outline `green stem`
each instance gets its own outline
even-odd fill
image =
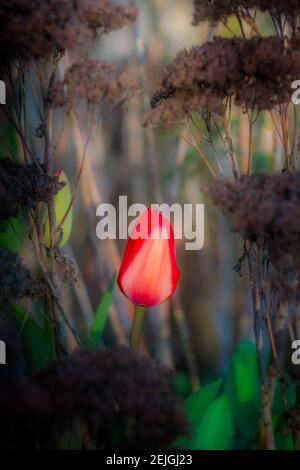
[[[56,346],[55,319],[54,315],[55,315],[53,302],[52,301],[51,294],[46,296],[48,297],[45,300],[45,318],[44,325],[46,334],[48,337],[52,348],[53,354],[53,358],[55,358],[56,352]],[[47,257],[48,263],[48,267],[52,262],[51,257],[48,253]]]
[[[133,350],[138,350],[139,341],[140,337],[141,329],[143,323],[145,308],[142,306],[136,305],[135,308],[134,315],[131,332],[130,339],[130,348]]]

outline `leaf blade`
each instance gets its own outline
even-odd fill
[[[46,367],[54,358],[54,354],[49,340],[43,329],[22,309],[18,305],[13,305],[12,309],[16,322],[21,334],[30,372],[35,372]]]
[[[108,317],[109,309],[112,299],[112,297],[116,281],[116,273],[114,273],[110,282],[107,290],[103,296],[99,305],[97,309],[96,314],[94,320],[90,329],[89,336],[86,342],[86,346],[92,348],[90,347],[95,347],[99,345],[106,323]]]
[[[219,392],[222,384],[222,380],[221,378],[201,388],[190,395],[185,401],[185,415],[188,423],[189,429],[189,436],[180,436],[176,441],[174,445],[175,448],[192,449],[195,444],[195,440],[198,428],[205,412],[209,406],[213,401]]]
[[[234,440],[234,422],[229,400],[227,394],[224,393],[213,402],[208,408],[205,413],[198,430],[195,441],[195,450],[230,450],[233,448]]]

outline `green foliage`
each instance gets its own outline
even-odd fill
[[[187,418],[191,424],[197,426],[201,420],[207,408],[216,397],[220,389],[222,383],[222,379],[220,379],[211,383],[206,386],[195,392],[186,400],[185,405],[185,410]]]
[[[195,439],[195,449],[200,450],[230,450],[233,448],[234,440],[234,421],[228,396],[224,393],[210,404],[204,415],[197,432]]]
[[[22,338],[29,370],[29,372],[34,372],[47,366],[54,358],[53,350],[46,334],[34,320],[22,309],[15,305],[11,307]]]
[[[237,346],[236,350],[233,355],[231,363],[225,379],[225,389],[229,398],[236,424],[238,429],[242,435],[250,437],[256,432],[259,424],[261,404],[260,399],[260,389],[257,363],[256,348],[255,344],[249,341],[241,341]]]
[[[0,140],[0,158],[4,158],[8,156],[8,154],[13,154],[16,160],[19,160],[18,149],[17,135],[15,130],[13,126],[10,124],[1,123],[1,129],[0,131],[2,135],[3,139]],[[3,143],[6,142],[6,145]]]
[[[188,373],[187,373],[183,371],[179,371],[176,373],[175,380],[175,385],[176,391],[178,395],[185,399],[191,394],[191,384],[190,379]]]
[[[295,450],[294,444],[293,437],[291,432],[287,433],[282,432],[278,432],[275,436],[276,448],[278,450]]]
[[[286,423],[286,415],[283,397],[282,394],[282,389],[280,385],[279,381],[277,381],[275,391],[274,399],[272,409],[273,426],[276,431],[281,429]],[[296,384],[290,380],[288,376],[285,376],[284,385],[284,393],[287,400],[289,409],[294,408],[296,401]]]
[[[20,213],[17,217],[12,217],[6,220],[0,221],[0,247],[3,247],[15,253],[19,252],[24,238],[25,232],[25,227],[23,218]]]
[[[11,251],[16,253],[20,250],[25,234],[25,225],[23,216],[20,213],[15,217],[0,221],[0,247],[4,247]],[[3,124],[0,132],[4,138],[0,140],[0,158],[4,158],[8,156],[8,154],[13,155],[16,160],[19,160],[17,137],[14,127],[10,124]],[[6,145],[2,143],[6,141]]]
[[[241,34],[241,29],[238,21],[236,17],[234,16],[229,16],[229,17],[226,22],[226,26],[222,24],[218,25],[218,32],[221,36],[229,38],[234,37],[232,36],[240,37],[242,33]]]
[[[175,442],[175,447],[180,448],[191,449],[195,448],[197,434],[202,421],[204,415],[209,406],[210,406],[217,395],[221,387],[222,379],[216,381],[201,388],[197,391],[193,393],[189,396],[185,402],[185,413],[188,424],[189,430],[189,436],[187,437],[182,436]]]
[[[96,312],[95,318],[92,325],[90,329],[89,336],[86,343],[87,347],[95,347],[100,345],[102,336],[106,322],[108,317],[109,309],[112,299],[112,295],[114,290],[116,279],[116,274],[115,272],[109,284],[109,286],[106,292],[102,298]]]
[[[66,213],[70,203],[72,199],[72,194],[70,184],[66,174],[62,171],[59,177],[59,181],[66,183],[64,187],[55,195],[54,199],[56,219],[56,223],[57,225],[61,223]],[[67,244],[70,238],[72,230],[73,217],[72,208],[68,213],[68,214],[62,226],[63,231],[63,235],[59,245],[62,248]],[[45,245],[50,248],[50,234],[48,213],[48,209],[46,207],[44,215],[44,231]]]
[[[253,173],[257,173],[261,172],[272,171],[273,169],[274,164],[273,160],[274,158],[272,155],[264,153],[259,151],[255,151],[253,154],[252,163],[252,169]]]

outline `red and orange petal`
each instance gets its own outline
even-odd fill
[[[119,287],[126,297],[130,299],[134,304],[148,307],[160,304],[172,296],[176,288],[179,276],[175,255],[174,234],[170,223],[163,215],[148,208],[140,217],[127,243],[118,277],[118,283]],[[149,236],[145,239],[140,236],[141,232]]]

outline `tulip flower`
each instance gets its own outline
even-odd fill
[[[175,291],[179,277],[179,273],[176,262],[174,236],[172,227],[170,223],[162,214],[155,210],[147,209],[140,217],[128,239],[117,280],[119,288],[125,296],[133,302],[136,306],[132,332],[132,341],[136,347],[137,338],[141,325],[145,307],[149,307],[157,305],[169,299]]]

